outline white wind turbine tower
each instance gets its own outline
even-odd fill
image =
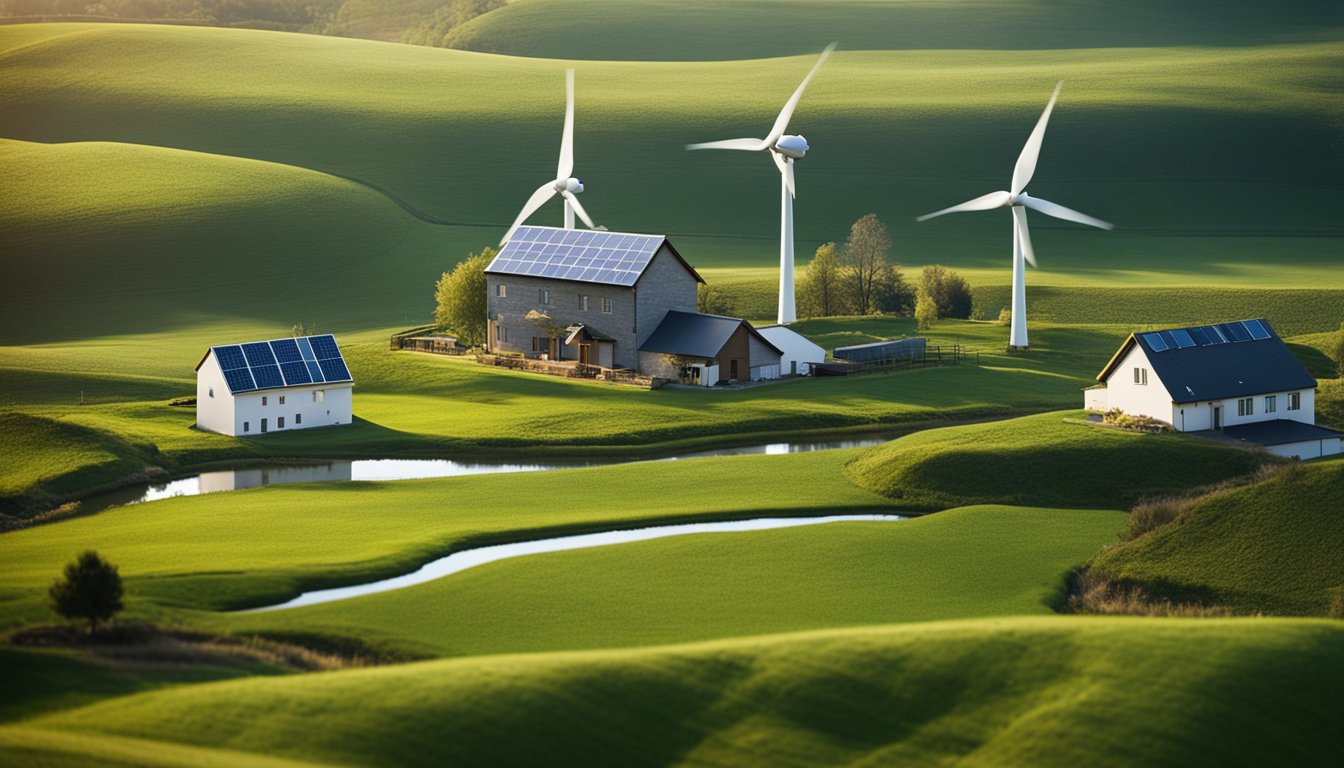
[[[564,199],[564,228],[573,230],[576,212],[589,229],[606,229],[595,225],[575,196],[584,190],[583,180],[571,177],[574,163],[573,152],[574,98],[574,69],[568,69],[566,75],[567,104],[556,178],[540,186],[529,198],[517,217],[500,242],[501,247],[525,220],[557,193]]]
[[[827,47],[779,114],[767,137],[763,139],[747,138],[733,139],[687,145],[688,150],[709,149],[721,149],[751,151],[770,150],[772,159],[780,170],[782,178],[781,203],[780,277],[777,322],[785,325],[796,320],[794,276],[793,199],[796,193],[793,167],[794,161],[803,158],[809,147],[802,135],[784,135],[788,123],[809,82],[837,45],[833,43]]]
[[[1028,196],[1024,190],[1034,173],[1047,124],[1063,83],[1060,81],[1019,156],[1012,177],[1010,190],[994,192],[951,207],[918,217],[920,222],[949,213],[1010,207],[1013,214],[1013,266],[1010,346],[1024,348],[1029,345],[1026,325],[1024,260],[1037,267],[1029,235],[1026,207],[1056,218],[1077,222],[1108,230],[1112,229],[1112,224],[1045,200]]]

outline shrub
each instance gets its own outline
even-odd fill
[[[123,590],[117,567],[104,560],[94,550],[87,550],[65,566],[63,578],[59,579],[50,587],[49,592],[52,607],[65,618],[89,620],[89,635],[96,633],[98,621],[109,620],[124,607],[121,602]]]
[[[998,324],[1002,326],[1007,326],[1011,324],[1011,311],[1007,308],[1001,308],[997,320]]]

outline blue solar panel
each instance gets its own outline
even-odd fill
[[[285,386],[285,382],[277,365],[270,365],[252,366],[250,369],[259,389],[278,387]]]
[[[249,391],[256,388],[252,376],[247,368],[236,368],[223,371],[223,374],[231,392],[236,394],[242,392]]]
[[[239,346],[234,345],[230,346],[214,347],[216,358],[222,370],[231,370],[241,368],[245,368],[247,364],[241,349]]]
[[[1252,337],[1242,323],[1238,322],[1227,323],[1220,326],[1226,336],[1227,336],[1234,342],[1241,342],[1250,341]]]
[[[276,363],[274,356],[268,343],[264,342],[255,342],[241,345],[249,367],[255,367],[263,365],[275,365]]]
[[[1212,343],[1205,329],[1201,328],[1192,328],[1187,330],[1199,346],[1208,346]]]
[[[1168,332],[1179,348],[1186,348],[1195,346],[1195,342],[1188,331],[1185,329],[1173,329]]]
[[[1211,344],[1217,344],[1228,343],[1228,340],[1222,332],[1217,326],[1208,326],[1201,329],[1205,332],[1208,337]]]
[[[537,276],[627,286],[635,283],[664,242],[664,237],[597,231],[569,230],[541,227],[520,227],[505,245],[486,271],[494,273]]]
[[[1262,340],[1270,338],[1271,334],[1262,321],[1258,320],[1249,320],[1242,323],[1250,334],[1254,340]]]
[[[287,385],[295,385],[312,383],[312,378],[304,362],[299,361],[297,362],[285,362],[280,364],[280,368]]]
[[[294,339],[282,339],[269,342],[270,346],[278,361],[282,364],[292,362],[299,362],[302,358],[297,344]]]
[[[301,337],[297,339],[297,343],[300,349],[303,359],[307,361],[315,361],[316,359],[309,341],[307,337]]]
[[[1153,350],[1158,352],[1165,351],[1168,347],[1167,343],[1159,333],[1150,333],[1142,335],[1144,339]]]
[[[334,382],[350,380],[351,378],[347,368],[342,359],[338,358],[328,358],[317,361],[327,382]]]
[[[304,363],[314,383],[322,383],[324,380],[321,369],[316,361],[309,361],[305,360]]]
[[[331,335],[316,336],[308,337],[314,353],[317,359],[320,360],[327,358],[337,358],[342,357],[334,339]]]

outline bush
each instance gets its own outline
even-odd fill
[[[68,619],[89,620],[89,635],[96,633],[98,621],[109,620],[123,608],[121,598],[123,593],[121,581],[117,567],[104,560],[94,550],[87,550],[65,566],[63,578],[57,580],[48,590],[52,606],[56,612]]]
[[[931,265],[923,269],[918,286],[918,296],[926,296],[933,302],[937,312],[937,318],[948,318],[967,319],[971,316],[973,305],[972,291],[966,280],[952,271],[940,265]]]

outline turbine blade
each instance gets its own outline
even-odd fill
[[[600,229],[593,222],[593,221],[579,202],[577,196],[565,189],[559,193],[567,200],[581,220],[586,224],[589,229]]]
[[[536,190],[529,198],[517,217],[500,242],[501,247],[511,237],[519,226],[557,192],[553,182],[549,181]]]
[[[916,220],[920,222],[950,213],[979,210],[987,210],[1007,205],[1010,199],[1009,193],[1005,191],[997,191],[976,198],[957,205],[918,217]]]
[[[557,173],[557,180],[567,179],[572,175],[574,162],[573,155],[574,109],[574,80],[575,70],[571,68],[566,71],[566,85],[567,103]]]
[[[1034,267],[1038,267],[1030,238],[1026,210],[1021,206],[1013,206],[1012,210],[1015,218],[1020,250],[1026,261]]]
[[[1047,124],[1063,84],[1062,79],[1057,85],[1046,107],[1030,135],[1017,161],[1013,174],[1010,189],[1011,194],[1017,195],[1025,188],[1033,176],[1046,129]]]
[[[1023,202],[1026,206],[1052,217],[1075,222],[1107,230],[1112,230],[1114,226],[1110,223],[1043,199],[1027,196]]]
[[[791,198],[796,198],[796,190],[793,169],[793,163],[788,160],[777,153],[770,152],[772,159],[780,171]]]
[[[749,138],[740,138],[686,145],[686,150],[717,149],[751,151],[758,151],[766,149],[769,145],[761,139]]]
[[[817,61],[780,112],[775,122],[765,140],[766,146],[773,146],[784,133],[790,119],[811,79],[835,49],[837,44],[833,42],[825,48]]]

